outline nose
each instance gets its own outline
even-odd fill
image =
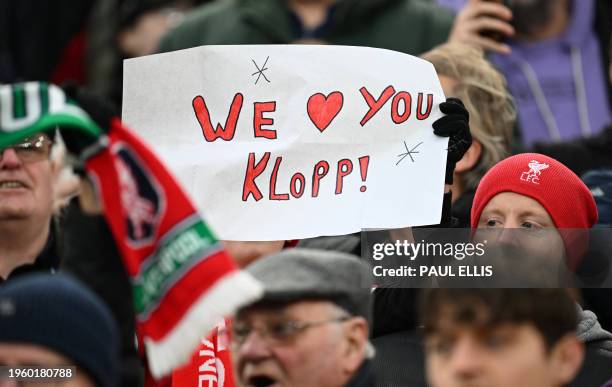
[[[498,245],[507,245],[509,246],[515,244],[515,236],[514,234],[516,233],[515,229],[511,228],[504,227],[504,228],[499,230],[498,232],[497,239],[496,241]]]
[[[21,161],[18,156],[16,152],[13,148],[8,148],[0,150],[0,167],[7,168],[14,168],[20,165]]]
[[[455,345],[450,363],[450,369],[458,380],[470,380],[477,377],[481,368],[483,359],[477,345],[472,338],[462,338]]]
[[[520,223],[518,219],[511,218],[507,218],[504,222],[503,227],[498,230],[497,239],[497,243],[509,246],[518,244],[519,230],[521,227]]]
[[[507,216],[504,221],[503,227],[506,229],[510,229],[512,228],[516,229],[521,227],[521,221],[518,216]]]

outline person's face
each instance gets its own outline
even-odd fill
[[[233,322],[232,355],[239,387],[343,387],[363,362],[365,345],[367,341],[367,324],[363,318],[351,317],[328,301],[298,301],[283,307],[254,307],[241,311]]]
[[[551,349],[547,349],[542,335],[530,324],[507,323],[492,327],[478,328],[442,318],[435,332],[427,335],[425,342],[426,364],[426,373],[429,384],[434,387],[555,387],[564,385],[573,379],[582,361],[583,349],[575,336],[565,336]]]
[[[53,210],[54,184],[57,174],[57,167],[50,159],[50,140],[45,135],[35,135],[15,147],[0,149],[0,220],[26,219],[36,217],[43,219],[51,216]]]
[[[49,367],[47,368],[74,366],[74,362],[61,354],[41,346],[29,344],[0,343],[0,365],[9,367],[32,366]],[[45,385],[68,387],[94,387],[95,383],[90,378],[88,374],[76,367],[75,376],[59,381],[55,381],[46,383],[42,381],[38,382],[20,382],[20,385],[15,381],[0,380],[0,387],[33,386],[47,386]]]
[[[512,270],[519,280],[530,281],[557,280],[559,271],[565,260],[565,245],[549,214],[541,204],[532,198],[512,192],[502,192],[493,197],[485,207],[479,219],[474,239],[478,241],[486,240],[488,244],[486,259],[497,259],[498,274],[506,273],[512,277],[508,271]]]

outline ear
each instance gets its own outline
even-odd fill
[[[473,142],[464,155],[461,160],[456,163],[455,169],[455,173],[460,174],[464,173],[473,169],[478,162],[481,156],[482,152],[482,144],[477,140],[473,138]]]
[[[556,382],[555,384],[560,386],[569,384],[574,379],[581,367],[585,354],[584,344],[578,340],[575,334],[567,334],[557,342],[551,351],[550,360],[550,367],[552,375]]]
[[[367,321],[361,317],[353,317],[345,323],[345,333],[346,343],[344,357],[344,365],[343,370],[345,374],[350,375],[354,374],[361,365],[364,360],[369,331]]]

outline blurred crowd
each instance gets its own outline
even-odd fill
[[[612,387],[612,271],[610,255],[590,253],[594,239],[563,231],[607,229],[612,222],[612,4],[609,0],[59,0],[0,0],[0,366],[10,367],[75,367],[75,376],[59,381],[67,386],[345,387],[457,387],[466,386],[511,387]],[[316,44],[364,46],[389,49],[417,56],[433,64],[447,99],[439,107],[444,116],[433,123],[433,133],[449,139],[441,222],[433,228],[467,228],[471,231],[517,229],[533,233],[501,241],[507,258],[536,257],[545,263],[537,270],[556,270],[561,266],[597,283],[593,288],[557,287],[536,280],[530,288],[376,288],[359,234],[294,241],[254,242],[226,241],[222,245],[238,268],[262,284],[261,295],[246,302],[211,329],[201,329],[192,357],[160,378],[150,367],[135,288],[135,271],[118,239],[108,199],[102,199],[98,176],[95,180],[85,162],[103,134],[119,129],[124,59],[206,45],[240,45],[244,44]],[[0,367],[0,386],[54,383],[58,380],[11,381]],[[53,109],[69,100],[80,107],[69,118],[54,114]],[[47,121],[57,120],[49,131]]]

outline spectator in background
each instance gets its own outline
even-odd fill
[[[51,158],[52,139],[42,133],[28,136],[13,146],[0,150],[0,257],[0,281],[7,280],[11,275],[31,271],[55,271],[59,265],[59,258],[56,248],[57,242],[53,235],[53,228],[58,226],[52,222],[55,186],[60,168],[59,161]],[[2,99],[0,106],[8,106],[7,101]],[[10,97],[5,92],[2,97]],[[2,88],[8,89],[9,85]]]
[[[239,310],[233,322],[232,351],[235,372],[239,387],[261,387],[273,385],[280,387],[362,387],[373,386],[373,379],[368,358],[374,356],[368,340],[368,334],[371,317],[371,299],[370,290],[372,283],[369,267],[357,258],[348,254],[296,248],[262,258],[249,266],[246,270],[264,284],[264,294],[262,299]]]
[[[592,195],[578,177],[558,162],[542,155],[532,154],[521,154],[503,160],[486,173],[477,188],[472,209],[472,228],[503,230],[498,243],[514,254],[505,257],[511,266],[523,269],[531,265],[547,267],[545,272],[536,277],[536,286],[556,286],[543,282],[548,279],[558,279],[559,267],[580,268],[582,256],[586,248],[586,234],[569,232],[555,228],[582,228],[585,232],[597,221],[597,213]],[[377,288],[375,293],[374,343],[377,349],[377,356],[374,362],[379,387],[425,386],[424,377],[417,366],[422,363],[421,341],[417,331],[418,323],[414,315],[415,290],[407,288]],[[579,313],[576,329],[579,338],[586,346],[586,359],[578,376],[571,386],[600,385],[612,375],[612,334],[602,329],[595,314],[575,306]],[[549,165],[537,175],[527,178],[531,171],[529,164],[532,160]],[[481,261],[484,265],[489,259],[493,240],[489,239],[488,252]],[[528,252],[532,258],[539,253],[542,260],[537,262],[525,260]],[[521,277],[522,283],[516,282],[512,286],[524,286],[527,278]],[[518,236],[536,241],[528,244]],[[495,280],[501,276],[498,264]],[[522,232],[504,229],[522,229]]]
[[[506,386],[537,387],[560,387],[568,385],[578,373],[584,357],[584,345],[579,341],[576,330],[578,319],[574,303],[565,289],[429,289],[422,292],[421,317],[424,327],[427,379],[432,387],[477,386],[500,387]],[[580,386],[595,386],[591,383]]]
[[[164,34],[171,28],[181,22],[183,15],[181,10],[176,8],[173,1],[165,0],[129,0],[123,2],[119,10],[119,33],[117,37],[120,49],[126,57],[137,57],[152,54],[156,51],[159,41]]]
[[[0,288],[0,365],[12,367],[38,366],[45,368],[76,366],[73,377],[61,380],[66,387],[114,387],[119,385],[119,341],[117,328],[107,308],[90,290],[70,277],[63,275],[35,274],[22,277]]]
[[[577,272],[590,263],[589,256],[583,259],[588,243],[587,230],[597,222],[597,210],[592,194],[580,179],[564,165],[546,156],[526,153],[513,156],[502,161],[492,168],[482,179],[475,194],[471,217],[472,227],[481,230],[502,230],[496,243],[504,246],[511,256],[511,265],[531,273],[541,270],[539,277],[535,276],[540,286],[555,286],[547,281],[556,278],[556,274],[566,267],[572,272]],[[612,334],[602,329],[594,313],[580,310],[581,314],[578,327],[578,336],[586,345],[586,359],[582,370],[572,386],[600,385],[612,375]],[[542,257],[538,262],[524,257]],[[525,231],[520,233],[512,229]]]
[[[122,100],[123,65],[124,59],[152,54],[156,51],[160,38],[171,28],[180,23],[185,12],[193,7],[209,0],[106,0],[98,2],[90,24],[91,38],[88,52],[90,59],[88,63],[89,76],[88,88],[108,98],[117,106],[121,106]]]
[[[261,44],[324,43],[385,48],[407,53],[419,54],[442,42],[447,38],[452,21],[451,14],[431,3],[411,0],[309,0],[240,0],[231,2],[215,2],[200,7],[187,15],[183,23],[162,38],[159,51],[163,52],[211,44]]]
[[[483,175],[494,165],[509,155],[515,116],[512,100],[507,92],[505,80],[483,56],[482,51],[474,47],[461,44],[450,43],[439,46],[421,56],[422,58],[432,63],[436,70],[446,96],[461,99],[470,115],[470,131],[473,138],[472,144],[465,154],[455,166],[452,188],[453,199],[452,214],[458,221],[459,227],[469,227],[471,205],[476,188]]]
[[[510,0],[500,4],[483,0],[468,0],[459,12],[460,1],[454,1],[455,10],[459,11],[449,40],[475,45],[492,52],[491,59],[506,77],[512,94],[516,101],[523,144],[529,146],[539,141],[557,141],[590,136],[598,133],[611,122],[611,91],[607,73],[609,62],[609,47],[612,28],[612,10],[608,1],[602,0]]]
[[[138,385],[142,370],[134,345],[135,320],[129,280],[111,234],[101,212],[84,213],[81,205],[89,211],[96,208],[94,191],[91,184],[83,184],[78,200],[74,200],[65,208],[60,218],[54,210],[58,186],[56,177],[61,167],[61,161],[53,156],[51,139],[39,131],[59,126],[61,131],[67,115],[69,125],[79,124],[90,128],[96,125],[89,116],[76,106],[68,102],[66,94],[57,86],[39,82],[29,82],[0,86],[0,111],[12,111],[16,116],[3,115],[0,121],[0,200],[0,283],[33,272],[55,272],[59,269],[70,272],[85,283],[108,305],[117,321],[121,322],[121,342],[122,346],[121,381],[124,386]],[[108,127],[103,121],[110,120],[111,113],[103,102],[75,89],[71,89],[71,100],[78,99],[82,105],[86,105],[100,121],[97,126]]]
[[[612,164],[612,127],[610,123],[610,86],[612,82],[610,59],[611,48],[612,10],[610,1],[530,1],[508,0],[503,2],[516,11],[509,23],[518,29],[516,36],[502,41],[509,44],[513,51],[509,56],[503,53],[491,54],[492,59],[509,78],[510,88],[517,100],[523,135],[531,151],[547,155],[561,162],[579,176],[586,175],[590,181],[587,185],[593,190],[600,210],[600,222],[608,223],[609,213],[604,187],[612,183],[610,171]],[[505,49],[491,38],[490,30],[494,30],[498,38],[502,29],[510,32],[502,20],[508,15],[501,5],[471,0],[467,6],[465,0],[437,0],[458,11],[465,6],[457,21],[453,36],[459,40],[470,41],[476,46],[485,47],[494,52]],[[536,41],[536,31],[523,31],[531,17],[545,16],[546,8],[555,7],[559,11],[568,11],[565,30],[554,38]],[[582,295],[586,305],[596,311],[601,323],[609,329],[612,320],[608,305],[610,289],[591,289],[582,289]],[[589,126],[595,131],[602,130],[592,136],[568,139],[582,134],[587,120],[580,119],[586,109],[590,115]],[[561,129],[563,141],[550,143],[553,138],[546,133],[556,125]],[[544,118],[547,109],[552,109],[554,120],[548,119],[545,126]],[[608,125],[604,128],[598,126],[597,122],[605,122],[606,116]],[[528,7],[540,7],[530,15]],[[579,93],[581,84],[586,88],[586,94]],[[527,140],[530,136],[538,133],[540,137]],[[453,216],[460,216],[454,207]],[[491,16],[485,14],[493,9]],[[578,73],[581,68],[584,76]],[[586,104],[579,104],[586,99]]]
[[[580,238],[578,232],[571,232],[564,229],[590,229],[597,221],[597,208],[592,194],[580,179],[564,165],[553,159],[543,155],[531,153],[526,153],[510,157],[495,165],[483,178],[476,191],[472,208],[471,221],[472,228],[480,230],[499,229],[518,229],[540,231],[539,238],[547,237],[545,244],[538,243],[534,244],[516,234],[514,238],[504,234],[499,235],[500,243],[509,244],[526,253],[534,253],[521,256],[527,259],[543,254],[548,258],[546,271],[556,273],[559,268],[566,266],[572,271],[577,271],[589,242]]]

